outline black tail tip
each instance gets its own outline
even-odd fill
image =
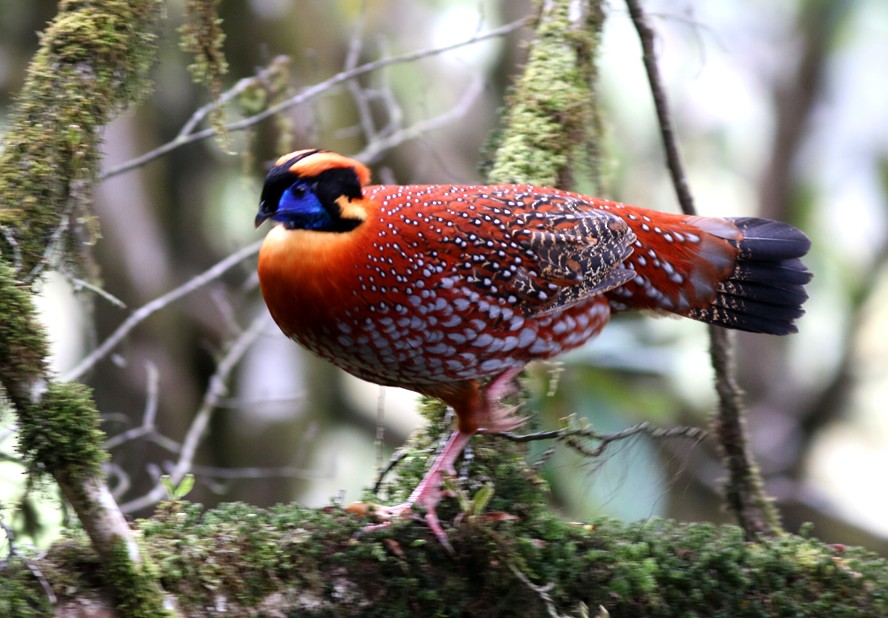
[[[797,332],[795,321],[805,313],[802,307],[808,297],[805,286],[813,276],[801,259],[810,250],[811,242],[801,230],[789,224],[761,218],[735,218],[730,219],[744,235],[736,244],[739,254],[733,273],[719,284],[717,296],[709,306],[698,310],[694,317],[710,323],[738,330],[777,335],[785,335]]]

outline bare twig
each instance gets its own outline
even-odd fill
[[[408,63],[424,58],[442,54],[459,48],[506,35],[523,27],[529,21],[525,18],[453,44],[411,52],[366,63],[349,70],[345,70],[321,82],[306,88],[296,95],[280,102],[254,115],[225,125],[225,130],[230,133],[247,129],[283,111],[305,103],[337,86],[362,75],[374,72],[392,65]],[[138,157],[108,170],[100,176],[101,180],[132,170],[183,146],[215,136],[217,131],[212,127],[186,135],[180,134],[173,140]],[[224,93],[222,99],[229,95]]]
[[[720,327],[710,326],[710,355],[716,378],[716,389],[719,400],[719,411],[715,426],[719,443],[723,451],[729,477],[726,487],[726,497],[728,505],[749,538],[774,534],[779,528],[779,517],[764,492],[760,476],[752,458],[744,425],[741,392],[733,376],[733,348],[730,334]],[[638,0],[625,0],[642,45],[643,59],[656,109],[667,164],[681,209],[686,215],[695,215],[696,211],[682,162],[654,49],[655,38]]]
[[[220,95],[216,100],[212,101],[197,109],[182,127],[173,141],[187,139],[198,125],[215,111],[224,106],[248,89],[255,86],[264,84],[284,65],[289,64],[289,57],[280,54],[273,59],[268,66],[262,69],[253,76],[241,79],[231,88]]]
[[[136,439],[150,433],[154,433],[156,429],[155,420],[158,407],[159,393],[159,373],[157,367],[149,361],[146,365],[147,383],[146,388],[147,394],[142,423],[139,427],[135,427],[113,437],[109,438],[105,441],[105,449],[109,450],[129,441]]]
[[[55,258],[61,253],[61,246],[64,239],[64,233],[68,229],[70,221],[70,211],[73,207],[73,202],[69,202],[65,212],[60,216],[58,224],[53,231],[44,249],[43,256],[32,269],[30,273],[24,278],[24,282],[29,283],[37,280],[47,267],[55,262]]]
[[[136,326],[155,313],[175,301],[220,277],[226,272],[257,253],[261,245],[260,241],[241,249],[223,259],[207,270],[191,279],[184,284],[147,303],[132,313],[110,336],[66,374],[62,378],[63,382],[78,379],[119,344]]]
[[[385,435],[385,387],[379,386],[377,402],[376,427],[374,443],[374,447],[376,451],[376,470],[378,478],[382,479],[383,461],[383,451]]]
[[[192,469],[195,455],[219,401],[227,391],[226,381],[235,367],[269,321],[268,315],[263,312],[235,339],[217,365],[216,371],[211,378],[203,399],[182,443],[178,459],[170,474],[169,482],[175,487]],[[150,506],[165,496],[167,492],[166,485],[158,482],[147,494],[121,505],[123,512],[132,512]]]
[[[399,448],[391,456],[388,463],[383,467],[379,471],[375,482],[372,491],[374,494],[380,491],[384,479],[411,451],[407,448]]]
[[[510,432],[502,432],[491,434],[515,442],[527,442],[552,439],[565,442],[588,457],[600,457],[611,443],[629,438],[643,433],[654,439],[686,438],[698,441],[705,439],[708,433],[705,429],[691,426],[679,426],[663,428],[657,427],[645,421],[620,431],[608,433],[600,433],[588,428],[564,428],[557,430],[537,432],[526,434],[517,434]],[[577,440],[581,438],[587,440],[598,441],[599,445],[593,450],[589,450]]]
[[[12,230],[8,227],[4,225],[0,225],[0,231],[9,245],[12,249],[13,255],[12,266],[14,273],[18,276],[20,269],[21,271],[22,261],[21,249]]]
[[[57,605],[57,598],[50,585],[38,567],[19,552],[14,543],[15,535],[13,531],[0,516],[0,527],[6,536],[8,551],[10,558],[19,558],[25,565],[42,587],[51,605]],[[4,560],[0,565],[0,571],[7,566],[8,561]]]
[[[131,486],[131,479],[129,473],[124,470],[122,466],[112,461],[107,461],[103,467],[107,477],[107,482],[111,490],[112,495],[118,502],[122,496],[128,491]]]
[[[526,586],[532,591],[537,594],[544,604],[547,610],[547,614],[552,618],[566,618],[558,612],[554,601],[549,593],[556,586],[551,582],[541,586],[533,583],[518,567],[514,565],[507,559],[505,563],[516,577]]]
[[[265,467],[249,467],[225,468],[192,464],[190,472],[197,476],[220,479],[254,479],[277,478],[322,479],[331,478],[332,472],[319,472],[293,466]]]
[[[668,168],[680,207],[686,215],[695,215],[696,211],[676,139],[665,91],[658,67],[655,49],[655,33],[649,25],[638,0],[626,0],[630,15],[638,33],[643,52],[643,60],[653,97]]]
[[[361,129],[368,140],[372,140],[376,134],[376,129],[366,92],[355,78],[347,81],[347,86],[355,102]],[[360,12],[350,40],[344,68],[347,71],[357,68],[363,46],[363,33],[366,20],[366,2],[362,2]]]
[[[600,457],[610,444],[638,435],[643,434],[655,439],[685,438],[697,441],[705,439],[709,434],[704,428],[689,426],[657,427],[648,422],[642,422],[618,432],[600,433],[588,428],[567,427],[556,430],[535,432],[527,434],[519,434],[512,432],[496,432],[488,435],[502,438],[513,442],[522,443],[546,440],[553,440],[566,443],[576,450],[589,457]],[[376,493],[380,490],[384,477],[411,451],[406,448],[396,450],[385,467],[380,470],[372,491]],[[578,439],[598,441],[599,445],[592,451],[580,443]],[[546,461],[539,461],[533,467],[540,467]]]
[[[372,163],[385,151],[428,132],[447,126],[465,115],[483,91],[483,80],[476,78],[470,84],[463,96],[457,104],[438,116],[420,121],[409,127],[393,131],[387,135],[371,141],[367,145],[355,158],[367,163]]]
[[[98,286],[78,277],[72,277],[70,279],[74,292],[78,292],[82,289],[86,289],[93,292],[107,301],[111,304],[119,308],[126,309],[127,307],[125,303],[115,296]]]

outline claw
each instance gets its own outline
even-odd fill
[[[454,469],[454,462],[472,436],[470,432],[454,431],[441,452],[435,459],[427,473],[404,503],[393,506],[379,506],[363,502],[354,503],[345,508],[350,512],[360,515],[368,515],[383,520],[378,524],[372,524],[363,530],[368,531],[377,530],[389,526],[393,520],[415,517],[414,504],[425,510],[424,521],[444,548],[450,553],[454,552],[435,510],[442,497],[451,493],[441,487],[444,474],[451,474]]]
[[[396,519],[419,519],[412,507],[412,503],[408,502],[393,506],[382,506],[366,502],[356,502],[344,508],[345,510],[357,515],[372,517],[382,521],[375,524],[371,524],[362,528],[360,532],[373,532],[389,527]],[[424,519],[428,527],[435,535],[441,545],[451,554],[455,553],[443,528],[437,516],[434,506],[427,507]]]

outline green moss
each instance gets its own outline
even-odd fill
[[[225,34],[222,28],[222,21],[218,14],[218,5],[221,0],[189,0],[186,4],[186,22],[181,28],[181,49],[194,55],[194,61],[188,68],[196,82],[207,86],[211,100],[217,100],[222,93],[223,78],[229,68],[224,53]],[[212,113],[212,125],[223,140],[227,140],[227,133],[224,127],[224,109],[220,106]]]
[[[99,428],[100,417],[91,397],[91,390],[82,384],[74,383],[50,383],[39,404],[27,404],[19,407],[21,447],[34,466],[54,474],[62,474],[68,478],[83,478],[101,475],[101,466],[107,456],[103,448],[104,435]]]
[[[130,556],[127,541],[119,540],[101,566],[101,571],[104,581],[108,583],[116,596],[115,605],[120,615],[130,618],[157,618],[173,615],[164,609],[162,600],[159,596],[156,584],[156,574],[143,563],[139,565],[133,562]]]
[[[39,325],[29,291],[16,283],[14,274],[9,264],[0,259],[0,340],[0,380],[11,398],[17,402],[29,394],[21,392],[25,384],[44,373],[48,348],[44,333]]]
[[[336,508],[309,509],[290,504],[267,509],[232,503],[212,510],[180,501],[161,504],[155,517],[137,522],[144,553],[159,573],[166,590],[176,597],[183,615],[201,615],[223,598],[231,615],[260,615],[274,611],[303,616],[380,616],[547,615],[547,608],[540,595],[516,577],[515,570],[536,586],[544,587],[561,615],[574,615],[581,602],[592,608],[603,606],[614,616],[660,617],[677,616],[888,616],[888,562],[860,548],[837,550],[814,539],[791,536],[768,542],[747,543],[738,527],[654,520],[628,525],[605,519],[583,525],[567,522],[543,508],[511,521],[476,519],[448,530],[457,554],[447,555],[422,523],[407,521],[379,531],[360,533],[367,521]],[[83,536],[77,536],[35,562],[61,599],[95,595],[108,581]],[[0,576],[0,607],[28,608],[21,616],[38,615],[46,608],[41,589],[22,562],[16,562]]]
[[[657,520],[628,527],[606,519],[587,526],[568,523],[544,513],[515,522],[473,522],[450,534],[457,556],[449,556],[434,542],[416,545],[415,539],[430,536],[421,524],[410,522],[354,538],[354,534],[363,522],[336,509],[315,511],[287,505],[268,510],[230,504],[205,514],[186,504],[141,524],[147,546],[163,568],[165,585],[198,607],[217,591],[226,591],[231,602],[250,609],[281,590],[298,590],[300,599],[312,599],[316,606],[304,615],[461,615],[467,612],[481,614],[498,606],[504,615],[544,615],[545,609],[539,596],[515,578],[513,567],[538,586],[551,585],[549,593],[563,612],[583,601],[590,607],[605,606],[614,615],[657,616],[710,616],[819,615],[810,609],[831,607],[829,615],[879,615],[888,609],[888,564],[863,550],[847,550],[841,555],[817,541],[792,537],[773,543],[746,544],[739,528],[696,524],[684,525]]]
[[[98,130],[127,103],[134,101],[149,89],[146,75],[155,53],[153,29],[163,7],[155,0],[97,0],[90,2],[62,1],[58,16],[41,36],[41,46],[29,67],[24,87],[17,100],[4,141],[4,149],[0,158],[0,224],[8,229],[15,244],[0,234],[0,251],[8,261],[18,255],[19,277],[27,276],[42,262],[48,244],[58,228],[75,235],[81,231],[74,222],[88,213],[71,211],[85,208],[87,186],[94,176],[98,157]],[[62,242],[60,246],[70,248],[78,243]],[[79,261],[72,256],[70,260],[72,266]]]
[[[0,569],[0,616],[14,616],[18,618],[42,618],[53,615],[53,609],[49,599],[38,582],[23,564],[13,561],[6,568]]]
[[[537,27],[526,65],[509,99],[509,110],[494,161],[488,175],[490,182],[523,182],[545,186],[570,186],[577,167],[588,167],[597,181],[598,121],[593,84],[597,73],[594,60],[602,19],[599,7],[596,2],[583,23],[571,23],[571,1],[558,0],[546,4]]]
[[[218,5],[221,0],[189,0],[186,4],[186,22],[180,29],[181,38],[180,46],[184,51],[194,54],[195,61],[188,68],[196,82],[210,87],[214,99],[221,93],[221,80],[227,71],[228,65],[223,52],[225,34],[221,27],[222,21],[218,14]]]

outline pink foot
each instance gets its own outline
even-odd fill
[[[379,530],[390,526],[395,519],[418,519],[412,507],[412,503],[406,502],[401,504],[389,507],[377,506],[372,512],[373,517],[383,520],[379,523],[373,524],[364,527],[361,531],[368,532]],[[434,507],[426,507],[425,522],[441,544],[449,553],[455,553],[437,515]]]
[[[430,469],[404,503],[388,507],[356,503],[346,508],[350,511],[359,514],[368,514],[382,520],[379,524],[374,524],[364,528],[365,531],[377,530],[389,526],[393,520],[415,517],[414,504],[425,510],[425,522],[443,546],[452,553],[453,549],[436,513],[436,506],[445,494],[441,488],[444,474],[455,475],[454,464],[457,458],[473,435],[455,430],[451,435],[441,452],[434,461]]]

